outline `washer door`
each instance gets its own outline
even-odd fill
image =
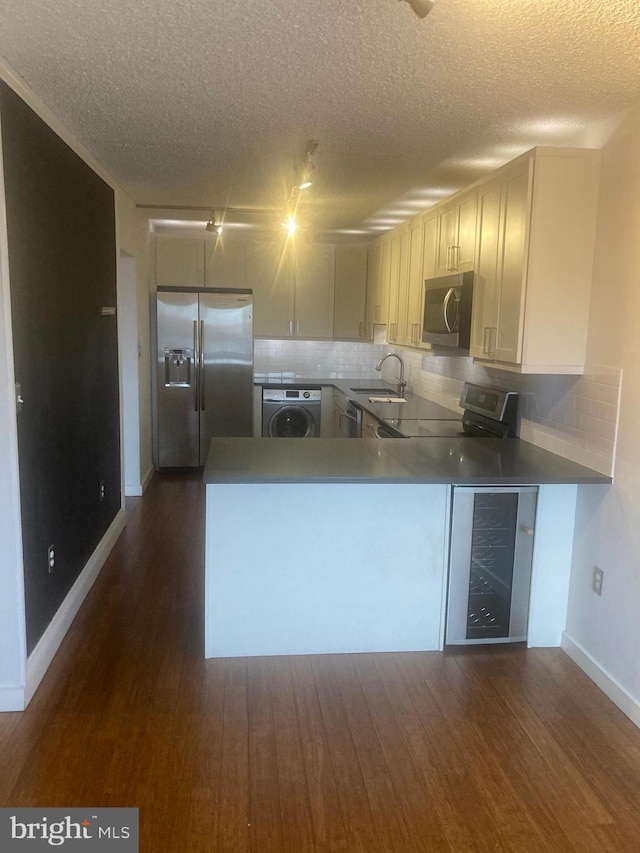
[[[268,433],[270,437],[299,437],[304,438],[314,436],[314,420],[310,413],[304,408],[297,406],[285,406],[277,411],[270,419],[268,429]]]

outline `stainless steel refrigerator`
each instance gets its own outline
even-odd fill
[[[253,429],[253,325],[252,291],[211,288],[190,290],[160,287],[157,292],[157,410],[158,464],[160,468],[204,466],[212,436],[251,436]]]

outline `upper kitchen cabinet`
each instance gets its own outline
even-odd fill
[[[205,286],[205,259],[204,240],[200,238],[184,238],[178,237],[156,236],[155,240],[156,254],[156,285],[160,286],[192,288]]]
[[[246,241],[237,239],[227,240],[224,235],[220,237],[214,235],[209,239],[205,239],[205,286],[225,288],[242,288],[247,287],[246,280]]]
[[[409,260],[410,238],[409,231],[400,231],[391,241],[390,254],[390,268],[388,312],[388,328],[387,339],[389,343],[400,343],[404,341],[407,319],[407,308],[409,277]]]
[[[159,235],[155,237],[156,249],[156,286],[183,287],[187,288],[200,287],[223,287],[241,288],[246,287],[246,261],[245,242],[240,240],[231,240],[215,236],[210,238],[163,236]]]
[[[367,276],[367,246],[336,246],[335,251],[334,327],[333,333],[335,338],[356,339],[365,339],[365,311]]]
[[[254,334],[261,337],[278,338],[291,336],[293,331],[294,303],[294,269],[289,252],[284,252],[282,240],[264,240],[248,242],[246,249],[246,287],[253,289],[254,315]]]
[[[474,269],[476,238],[477,189],[454,195],[453,199],[437,207],[437,250],[434,276],[448,275],[452,273],[468,271]]]
[[[254,332],[256,336],[276,338],[300,337],[305,338],[331,338],[333,333],[335,249],[333,245],[292,243],[277,240],[252,241],[247,243],[246,267],[247,273],[246,286],[254,290]]]
[[[582,374],[585,362],[598,194],[600,156],[596,150],[538,148],[503,168],[479,189],[479,221],[471,346],[470,355],[504,369],[525,373]]]
[[[388,322],[389,298],[392,271],[391,266],[392,257],[391,246],[392,240],[388,239],[383,242],[377,243],[370,248],[369,261],[369,271],[367,287],[366,317],[367,321],[367,339],[374,340],[375,335],[375,326],[386,326]]]
[[[308,244],[300,243],[295,246],[295,291],[294,314],[291,334],[297,337],[310,338],[333,338],[335,259],[335,246],[326,244]]]
[[[408,284],[405,331],[404,344],[411,346],[422,347],[421,341],[424,300],[424,279],[434,277],[437,249],[438,221],[437,211],[435,210],[413,220],[410,226]]]

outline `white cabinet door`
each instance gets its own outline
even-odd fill
[[[404,332],[403,343],[410,346],[418,346],[421,324],[421,319],[420,315],[421,309],[423,269],[423,220],[421,219],[410,228],[409,238],[408,288],[406,318],[404,326]],[[434,216],[433,220],[435,225],[436,220]]]
[[[377,324],[386,324],[388,320],[388,310],[391,276],[391,242],[387,240],[381,247],[380,273],[377,282],[374,312],[374,322]]]
[[[456,203],[449,206],[445,206],[438,212],[438,232],[437,247],[436,268],[435,272],[437,276],[450,274],[453,270],[452,261],[452,249],[457,243],[458,207]]]
[[[392,343],[397,341],[398,337],[399,290],[401,249],[401,235],[399,235],[391,241],[390,254],[389,299],[387,340]]]
[[[600,159],[597,150],[538,148],[500,170],[496,178],[480,187],[480,213],[472,330],[471,354],[505,370],[527,373],[557,373],[578,374],[584,371],[589,315],[589,304],[598,197]],[[499,195],[499,226],[496,238],[498,191]]]
[[[295,277],[295,310],[294,333],[296,337],[313,338],[333,338],[334,291],[335,271],[335,248],[331,245],[317,244],[297,245]]]
[[[495,354],[500,277],[499,256],[501,247],[500,230],[503,189],[503,180],[497,180],[481,187],[478,202],[478,238],[476,272],[474,288],[472,321],[470,347],[470,355],[481,358],[493,358]]]
[[[458,207],[458,225],[457,248],[455,255],[455,272],[466,272],[474,269],[477,228],[477,191],[473,191],[460,200]]]
[[[419,309],[416,328],[416,339],[418,347],[431,348],[431,344],[422,344],[422,333],[425,289],[424,284],[425,280],[434,277],[436,264],[437,250],[438,220],[436,210],[431,214],[427,214],[423,219],[423,260],[422,273],[419,288]]]
[[[365,339],[365,310],[367,279],[367,246],[336,246],[335,253],[334,333],[335,338],[360,339]]]
[[[205,258],[204,238],[186,238],[162,236],[156,236],[156,286],[193,288],[205,286],[204,265]]]
[[[289,252],[285,250],[285,245],[282,240],[254,241],[247,245],[246,268],[246,287],[253,289],[254,313],[254,335],[274,338],[289,337],[293,332],[294,276]]]
[[[477,199],[477,191],[473,190],[458,197],[450,203],[442,205],[438,210],[438,226],[437,249],[435,272],[436,276],[446,275],[457,272],[464,272],[473,269],[475,254]]]
[[[216,237],[205,241],[205,286],[225,288],[243,288],[248,286],[246,282],[246,252],[247,242],[242,240],[227,240],[224,236]]]
[[[409,231],[404,231],[400,238],[400,249],[398,291],[397,327],[395,331],[395,340],[399,343],[405,342],[408,334],[407,328],[408,324],[408,310],[409,290],[410,284],[409,280],[410,250],[411,236]]]
[[[374,337],[374,327],[376,312],[376,303],[378,296],[379,282],[381,263],[381,248],[380,244],[375,244],[368,249],[367,282],[366,309],[366,339],[372,341]]]
[[[524,169],[518,173],[508,176],[504,183],[503,192],[503,209],[502,242],[500,262],[501,266],[495,356],[498,361],[516,364],[521,361],[525,279],[525,253],[527,233],[528,209],[528,170]]]

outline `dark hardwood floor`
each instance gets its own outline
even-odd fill
[[[349,853],[417,853],[421,851],[573,851],[640,851],[640,732],[559,649],[533,650],[492,646],[455,652],[203,660],[203,487],[198,476],[156,476],[143,499],[128,500],[127,526],[26,713],[0,715],[0,806],[139,806],[142,852],[193,853],[345,851]]]

